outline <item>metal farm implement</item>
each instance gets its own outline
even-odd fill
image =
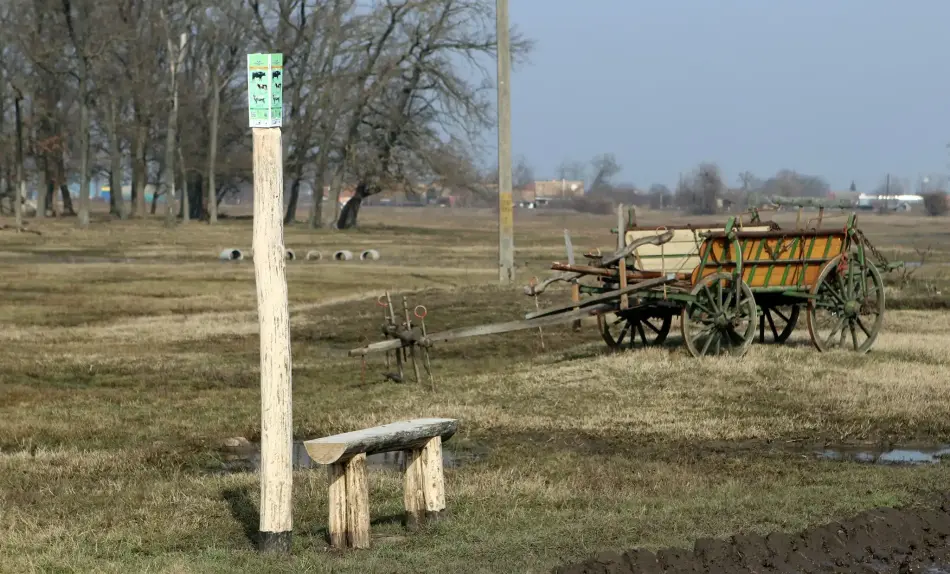
[[[618,250],[608,255],[586,253],[587,265],[575,265],[569,235],[565,234],[569,262],[552,264],[551,269],[561,272],[542,282],[532,281],[524,293],[535,298],[553,283],[566,282],[572,285],[572,302],[528,313],[520,320],[427,333],[424,325],[425,307],[416,306],[414,326],[404,297],[402,321],[397,320],[391,301],[378,301],[384,310],[383,334],[389,339],[350,351],[350,356],[363,356],[375,352],[394,352],[401,376],[404,362],[411,360],[418,380],[417,349],[421,349],[429,372],[428,349],[435,343],[470,337],[533,329],[579,321],[586,317],[596,316],[600,334],[610,348],[661,345],[671,330],[673,316],[679,316],[681,333],[687,348],[694,357],[725,354],[743,356],[757,334],[760,342],[785,342],[804,311],[812,344],[820,351],[844,347],[863,354],[872,347],[881,329],[885,305],[882,273],[902,264],[887,262],[856,226],[856,214],[849,213],[843,227],[821,228],[823,206],[816,227],[782,231],[774,222],[761,222],[756,211],[746,226],[739,217],[730,217],[723,228],[681,226],[642,228],[625,224],[618,214]]]

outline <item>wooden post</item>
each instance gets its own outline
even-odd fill
[[[349,546],[353,548],[370,548],[370,523],[368,482],[365,452],[354,456],[346,464],[345,472],[346,494],[346,529]]]
[[[347,543],[347,502],[345,468],[345,464],[336,463],[328,466],[328,505],[329,517],[328,522],[329,544],[335,548],[344,548]]]
[[[421,451],[423,474],[423,490],[425,502],[425,515],[427,519],[437,519],[446,508],[442,447],[442,441],[440,436],[436,436],[428,441]]]
[[[568,230],[564,229],[565,248],[567,256],[568,264],[572,266],[575,264],[575,260],[572,242],[570,234]],[[573,302],[580,302],[580,285],[578,279],[574,278],[571,282],[571,296]],[[581,320],[579,319],[572,323],[572,329],[578,332],[581,328]]]
[[[499,279],[501,284],[509,285],[515,282],[514,261],[512,179],[511,136],[510,87],[510,60],[508,0],[496,0],[497,69],[498,156],[499,254]]]
[[[626,245],[625,238],[626,227],[624,222],[623,205],[619,204],[617,208],[618,252],[623,250]],[[618,262],[619,266],[619,288],[624,290],[627,286],[626,257],[621,257]],[[623,294],[620,299],[620,309],[623,310],[627,309],[629,305],[629,295]]]
[[[260,331],[261,405],[261,491],[259,541],[261,551],[289,552],[291,547],[292,525],[292,395],[289,315],[283,239],[283,169],[280,121],[282,107],[279,94],[281,82],[282,59],[279,54],[248,54],[248,73],[250,109],[250,124],[252,128],[254,193],[253,248]],[[267,94],[267,101],[262,101],[261,93]],[[270,106],[262,111],[261,104]]]
[[[404,498],[406,526],[411,529],[415,529],[422,525],[425,519],[426,503],[424,492],[425,475],[424,470],[424,461],[422,449],[412,449],[405,451],[406,465],[404,479]]]

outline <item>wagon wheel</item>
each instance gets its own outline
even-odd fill
[[[762,307],[762,313],[759,317],[759,343],[766,343],[766,333],[770,333],[772,338],[770,342],[779,344],[784,342],[790,337],[796,326],[799,318],[801,309],[799,304],[785,305]]]
[[[807,323],[812,342],[820,352],[847,347],[861,354],[866,353],[873,345],[880,331],[885,307],[884,286],[880,273],[874,265],[867,261],[863,266],[850,254],[846,260],[840,255],[828,262],[822,270],[810,292],[815,297],[809,301],[807,312]]]
[[[598,327],[602,337],[610,349],[620,349],[625,345],[629,350],[639,346],[644,347],[661,345],[667,337],[672,323],[672,316],[668,314],[658,317],[646,316],[639,313],[609,313],[597,315]]]
[[[747,284],[740,280],[738,298],[733,276],[727,273],[717,273],[703,278],[691,291],[691,301],[683,308],[681,324],[682,335],[691,354],[696,357],[729,353],[741,357],[748,349],[755,335],[757,311],[753,293]]]

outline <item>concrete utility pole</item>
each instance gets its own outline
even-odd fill
[[[501,284],[513,284],[515,279],[514,262],[512,179],[510,91],[510,60],[508,0],[496,0],[497,71],[498,155],[498,195],[499,217],[499,279]]]

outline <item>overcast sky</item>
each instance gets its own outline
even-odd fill
[[[512,72],[512,126],[514,154],[526,156],[538,178],[553,177],[561,159],[588,160],[599,153],[612,152],[624,168],[618,179],[646,187],[654,181],[674,185],[680,171],[688,172],[701,161],[717,161],[732,185],[744,169],[765,178],[783,167],[825,177],[834,189],[846,189],[853,179],[861,190],[875,186],[889,172],[914,180],[921,174],[947,171],[950,158],[946,145],[950,138],[950,0],[510,0],[510,22],[538,42],[530,64]]]

